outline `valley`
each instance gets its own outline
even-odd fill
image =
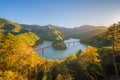
[[[119,69],[120,63],[120,42],[119,44],[120,35],[119,37],[120,31],[120,23],[117,23],[111,27],[97,26],[84,25],[84,26],[74,28],[70,28],[60,27],[52,25],[43,26],[35,25],[25,25],[14,22],[6,19],[0,18],[0,79],[3,80],[9,80],[11,77],[11,80],[45,80],[59,80],[60,78],[68,80],[107,80],[111,78],[115,79],[120,77],[113,77],[117,74],[115,73],[120,74],[120,67]],[[49,47],[44,49],[43,48],[43,47]],[[85,75],[80,75],[83,74]]]
[[[0,58],[0,80],[120,80],[120,0],[0,0]]]

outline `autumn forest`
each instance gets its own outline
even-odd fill
[[[103,32],[99,34],[95,35],[90,34],[93,36],[87,38],[87,37],[84,36],[83,40],[79,41],[89,45],[87,49],[84,51],[79,50],[77,53],[72,54],[60,60],[55,59],[57,60],[48,59],[38,55],[38,54],[35,50],[34,52],[33,46],[44,43],[44,39],[47,39],[47,31],[49,31],[49,36],[51,40],[49,41],[53,41],[53,45],[52,43],[53,48],[59,50],[66,49],[66,45],[64,43],[64,39],[70,37],[62,30],[58,29],[53,26],[49,26],[45,29],[42,31],[46,31],[46,34],[43,32],[34,33],[35,30],[32,31],[27,28],[27,29],[21,25],[12,21],[0,18],[0,80],[119,80],[120,72],[120,24],[119,22],[112,25]],[[73,37],[80,36],[78,35],[74,35]],[[44,36],[39,36],[43,33]],[[59,46],[58,43],[62,43]],[[66,34],[66,36],[64,35],[62,34]],[[80,37],[82,37],[81,34]]]

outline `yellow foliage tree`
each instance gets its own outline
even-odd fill
[[[39,62],[39,58],[36,52],[34,52],[32,48],[21,40],[21,38],[15,36],[10,33],[6,36],[2,37],[2,40],[0,40],[0,70],[5,71],[5,70],[9,70],[18,72],[26,77],[32,74],[31,73],[31,72],[35,72],[35,67],[36,69],[37,62]]]
[[[88,61],[89,63],[96,62],[100,62],[100,58],[99,60],[98,57],[97,48],[91,47],[93,46],[88,46],[88,48],[84,51],[86,52],[81,53],[80,56],[85,62]],[[83,63],[84,63],[84,62],[83,61]]]
[[[63,76],[60,74],[58,74],[56,78],[56,80],[64,80]]]
[[[100,59],[98,58],[99,54],[97,52],[97,48],[91,47],[93,46],[88,46],[88,48],[78,56],[78,63],[80,64],[82,72],[84,76],[84,77],[81,78],[81,80],[85,80],[83,79],[88,80],[98,80],[98,78],[94,76],[100,75],[101,77],[102,75],[102,67],[101,69]]]

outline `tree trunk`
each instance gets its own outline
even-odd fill
[[[112,50],[113,58],[113,62],[115,69],[116,76],[118,76],[118,72],[116,64],[115,56],[114,49],[114,32],[113,34],[112,37],[113,35],[112,44]]]

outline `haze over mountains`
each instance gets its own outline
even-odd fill
[[[76,38],[80,39],[80,42],[94,46],[100,47],[103,46],[107,45],[107,46],[111,44],[111,41],[104,39],[98,36],[100,35],[107,31],[108,27],[103,26],[99,26],[85,25],[79,27],[71,28],[62,27],[53,25],[39,26],[41,25],[33,25],[21,24],[21,26],[17,23],[12,22],[12,21],[0,18],[0,23],[1,21],[0,27],[5,30],[4,31],[5,34],[11,32],[9,33],[18,34],[29,32],[27,33],[32,32],[36,34],[36,35],[40,37],[40,41],[39,39],[36,44],[38,44],[42,43],[43,40],[52,41],[56,41],[54,40],[58,37],[54,32],[54,31],[58,31],[60,32],[60,36],[63,37],[63,40],[71,38]],[[48,28],[50,27],[53,29]]]
[[[53,25],[49,25],[44,26],[34,25],[21,24],[22,28],[23,26],[22,32],[26,31],[25,32],[27,31],[25,30],[31,31],[40,37],[41,37],[42,41],[43,40],[53,41],[56,36],[49,28],[49,26],[51,26],[51,27],[55,29],[53,30],[57,30],[61,32],[61,37],[62,35],[63,39],[75,38],[80,39],[80,42],[86,44],[91,45],[97,47],[108,46],[112,44],[110,40],[105,39],[102,37],[100,37],[100,35],[105,33],[108,29],[108,27],[102,26],[85,25],[79,27],[71,28],[62,27]]]
[[[48,38],[46,39],[47,38],[45,37],[49,37],[49,40],[53,40],[52,39],[48,36],[52,34],[47,33],[49,32],[49,30],[48,26],[51,26],[55,29],[59,30],[64,38],[64,39],[73,38],[86,39],[91,37],[102,33],[106,31],[107,31],[108,28],[104,26],[99,26],[85,25],[79,27],[71,28],[62,27],[51,25],[41,26],[37,25],[33,25],[21,24],[21,26],[25,29],[30,30],[35,33],[39,36],[45,40],[48,40]]]

